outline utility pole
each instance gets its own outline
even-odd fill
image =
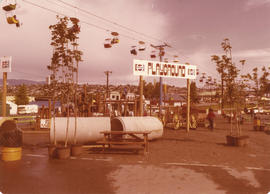
[[[151,45],[153,44],[149,45],[154,48],[159,50],[160,63],[161,61],[162,63],[162,59],[165,54],[164,48],[167,47],[172,47],[166,43],[162,44],[164,45]],[[163,100],[163,83],[162,85],[163,80],[161,76],[160,79],[160,91],[159,106],[159,116],[161,116],[161,110],[162,110],[161,108],[163,104],[162,102]]]
[[[186,122],[186,131],[189,132],[190,124],[190,79],[187,79],[187,107],[186,105],[187,109],[187,112],[186,119],[187,117]],[[187,65],[189,65],[188,62]]]
[[[5,117],[6,117],[6,102],[7,86],[7,72],[3,72],[3,87],[2,102],[2,116]]]
[[[109,75],[113,72],[111,71],[106,71],[104,72],[106,76],[106,87],[107,99],[109,96]]]
[[[139,89],[140,98],[139,101],[140,105],[139,103],[139,116],[143,116],[143,76],[140,76]]]

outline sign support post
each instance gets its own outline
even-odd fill
[[[3,72],[3,85],[2,100],[2,116],[5,117],[6,117],[6,102],[7,86],[7,72]]]
[[[11,56],[7,57],[5,56],[0,58],[0,62],[1,66],[0,67],[2,73],[3,71],[3,83],[2,100],[2,116],[4,117],[8,116],[6,114],[6,103],[7,87],[7,72],[11,72]]]
[[[140,76],[139,89],[140,98],[139,101],[139,116],[143,116],[143,76]]]
[[[134,60],[133,63],[133,74],[135,75],[139,75],[140,77],[140,93],[141,95],[142,85],[142,76],[166,77],[169,78],[178,78],[187,79],[187,128],[187,132],[189,132],[190,114],[190,79],[196,79],[197,71],[197,67],[193,65],[185,64],[181,64],[162,62],[152,61],[138,60]]]
[[[189,132],[190,124],[190,79],[187,79],[187,112],[186,119],[187,117],[186,124],[187,122],[186,127],[186,131]]]

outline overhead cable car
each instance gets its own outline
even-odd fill
[[[159,56],[164,56],[165,54],[164,48],[161,48],[160,53],[159,51]]]
[[[136,46],[132,46],[132,49],[130,51],[131,54],[136,55],[137,55]]]
[[[156,58],[156,56],[155,51],[152,51],[150,55],[151,58]]]
[[[7,0],[3,2],[4,4],[5,5],[1,8],[5,11],[6,15],[6,19],[8,24],[14,24],[17,26],[15,27],[20,27],[20,23],[16,16],[15,11],[17,7],[17,3],[16,0]]]
[[[111,48],[112,47],[111,42],[111,38],[107,38],[106,40],[105,38],[104,47],[105,48]]]
[[[173,62],[178,63],[180,61],[176,58],[178,58],[178,55],[175,55],[173,56],[174,58]]]
[[[117,32],[111,32],[111,34],[113,37],[111,41],[111,44],[116,44],[120,42],[118,37],[119,35],[119,33]]]
[[[145,42],[141,41],[137,42],[139,43],[139,49],[137,50],[141,51],[143,51],[147,48],[145,46]]]

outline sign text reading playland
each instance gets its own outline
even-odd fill
[[[196,79],[197,70],[196,66],[192,65],[181,64],[169,63],[153,61],[139,60],[134,60],[133,63],[133,74],[135,75],[150,76],[164,77],[177,78],[192,79]]]

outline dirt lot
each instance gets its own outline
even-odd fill
[[[232,147],[226,145],[226,136],[231,126],[222,118],[218,118],[216,122],[216,127],[213,132],[205,128],[199,128],[188,133],[184,130],[174,130],[164,129],[164,135],[161,139],[150,142],[150,152],[148,156],[141,154],[129,154],[125,153],[111,154],[98,154],[91,149],[85,149],[83,155],[77,158],[62,161],[56,160],[48,160],[47,151],[45,147],[48,140],[48,135],[27,134],[24,138],[25,144],[22,161],[11,163],[0,162],[0,191],[5,194],[8,193],[118,193],[122,194],[127,193],[243,193],[268,193],[270,189],[270,136],[268,132],[258,131],[252,131],[252,124],[246,122],[243,126],[243,134],[250,136],[248,146],[242,147]],[[35,180],[40,180],[41,184],[34,184]],[[37,146],[29,146],[34,143]],[[47,184],[51,187],[43,186]]]

